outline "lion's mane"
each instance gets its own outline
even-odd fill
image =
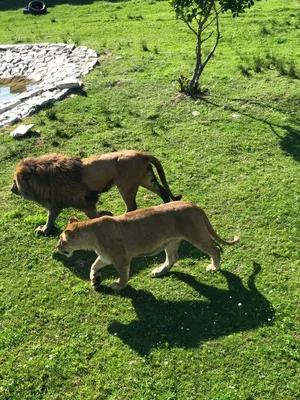
[[[15,174],[15,179],[18,185],[25,197],[33,200],[45,207],[53,206],[58,208],[84,206],[92,196],[88,192],[87,188],[82,181],[82,170],[83,168],[81,159],[76,157],[67,157],[63,155],[55,154],[49,154],[36,157],[26,158],[20,161],[16,167]]]

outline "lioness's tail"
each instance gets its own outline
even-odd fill
[[[227,241],[223,239],[216,233],[209,220],[204,211],[202,209],[205,224],[212,238],[217,242],[221,244],[228,245],[234,245],[238,243],[240,239],[239,236],[237,236],[235,235],[233,240],[231,241]]]
[[[162,165],[159,160],[155,157],[151,155],[148,154],[149,162],[154,165],[157,171],[163,185],[171,199],[174,201],[180,200],[182,197],[182,195],[180,194],[176,196],[173,195],[171,191],[167,182],[166,178]]]

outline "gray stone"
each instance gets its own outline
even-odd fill
[[[37,107],[36,106],[32,106],[34,107],[24,109],[21,113],[22,118],[26,118],[28,116],[33,114],[37,111]]]
[[[57,87],[60,89],[70,89],[77,88],[82,86],[81,82],[77,81],[79,80],[66,79],[58,83]]]
[[[35,124],[31,124],[27,125],[21,125],[13,131],[10,134],[11,137],[16,138],[22,137],[27,134],[34,125]]]
[[[21,94],[13,101],[8,101],[0,103],[0,128],[7,124],[12,124],[17,122],[36,111],[38,108],[62,99],[68,95],[71,89],[81,87],[82,84],[80,79],[91,70],[99,63],[97,54],[94,50],[90,49],[85,46],[76,47],[72,45],[62,43],[52,44],[43,43],[45,44],[21,45],[0,45],[0,78],[8,78],[14,76],[21,76],[39,81],[34,90]]]

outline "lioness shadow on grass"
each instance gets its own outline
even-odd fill
[[[66,258],[65,256],[58,253],[57,252],[53,253],[53,258],[60,262],[74,274],[84,280],[89,281],[89,275],[91,266],[97,257],[94,251],[78,250],[70,258]],[[163,263],[165,259],[165,252],[162,251],[154,256],[141,256],[132,260],[130,270],[130,276],[136,275],[141,271],[149,269],[149,280],[150,278],[151,271],[155,266]],[[188,242],[182,241],[179,250],[179,259],[182,260],[186,259],[199,261],[203,259],[209,259],[209,256],[203,253]],[[111,265],[105,267],[101,272],[103,279],[110,278],[118,276],[117,272],[114,267]]]
[[[128,286],[120,296],[131,298],[138,318],[128,324],[123,324],[116,321],[112,322],[108,330],[112,335],[116,335],[125,343],[141,355],[148,355],[152,349],[162,346],[166,344],[170,347],[196,348],[204,341],[214,339],[234,333],[246,331],[267,325],[271,325],[274,318],[274,312],[270,303],[257,289],[255,285],[255,277],[261,269],[260,265],[254,263],[254,271],[248,279],[248,288],[245,287],[239,277],[227,271],[220,271],[228,283],[228,290],[219,289],[199,282],[195,278],[184,273],[172,272],[171,274],[195,290],[202,296],[206,297],[205,301],[200,300],[194,301],[177,301],[157,300],[152,293],[142,290],[136,290]]]

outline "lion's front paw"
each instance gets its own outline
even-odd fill
[[[207,271],[215,272],[218,271],[218,267],[217,269],[213,264],[209,264],[206,268],[206,272]]]
[[[35,229],[35,233],[39,234],[37,235],[42,235],[46,236],[50,234],[51,230],[48,226],[47,224],[43,225],[42,225]]]

